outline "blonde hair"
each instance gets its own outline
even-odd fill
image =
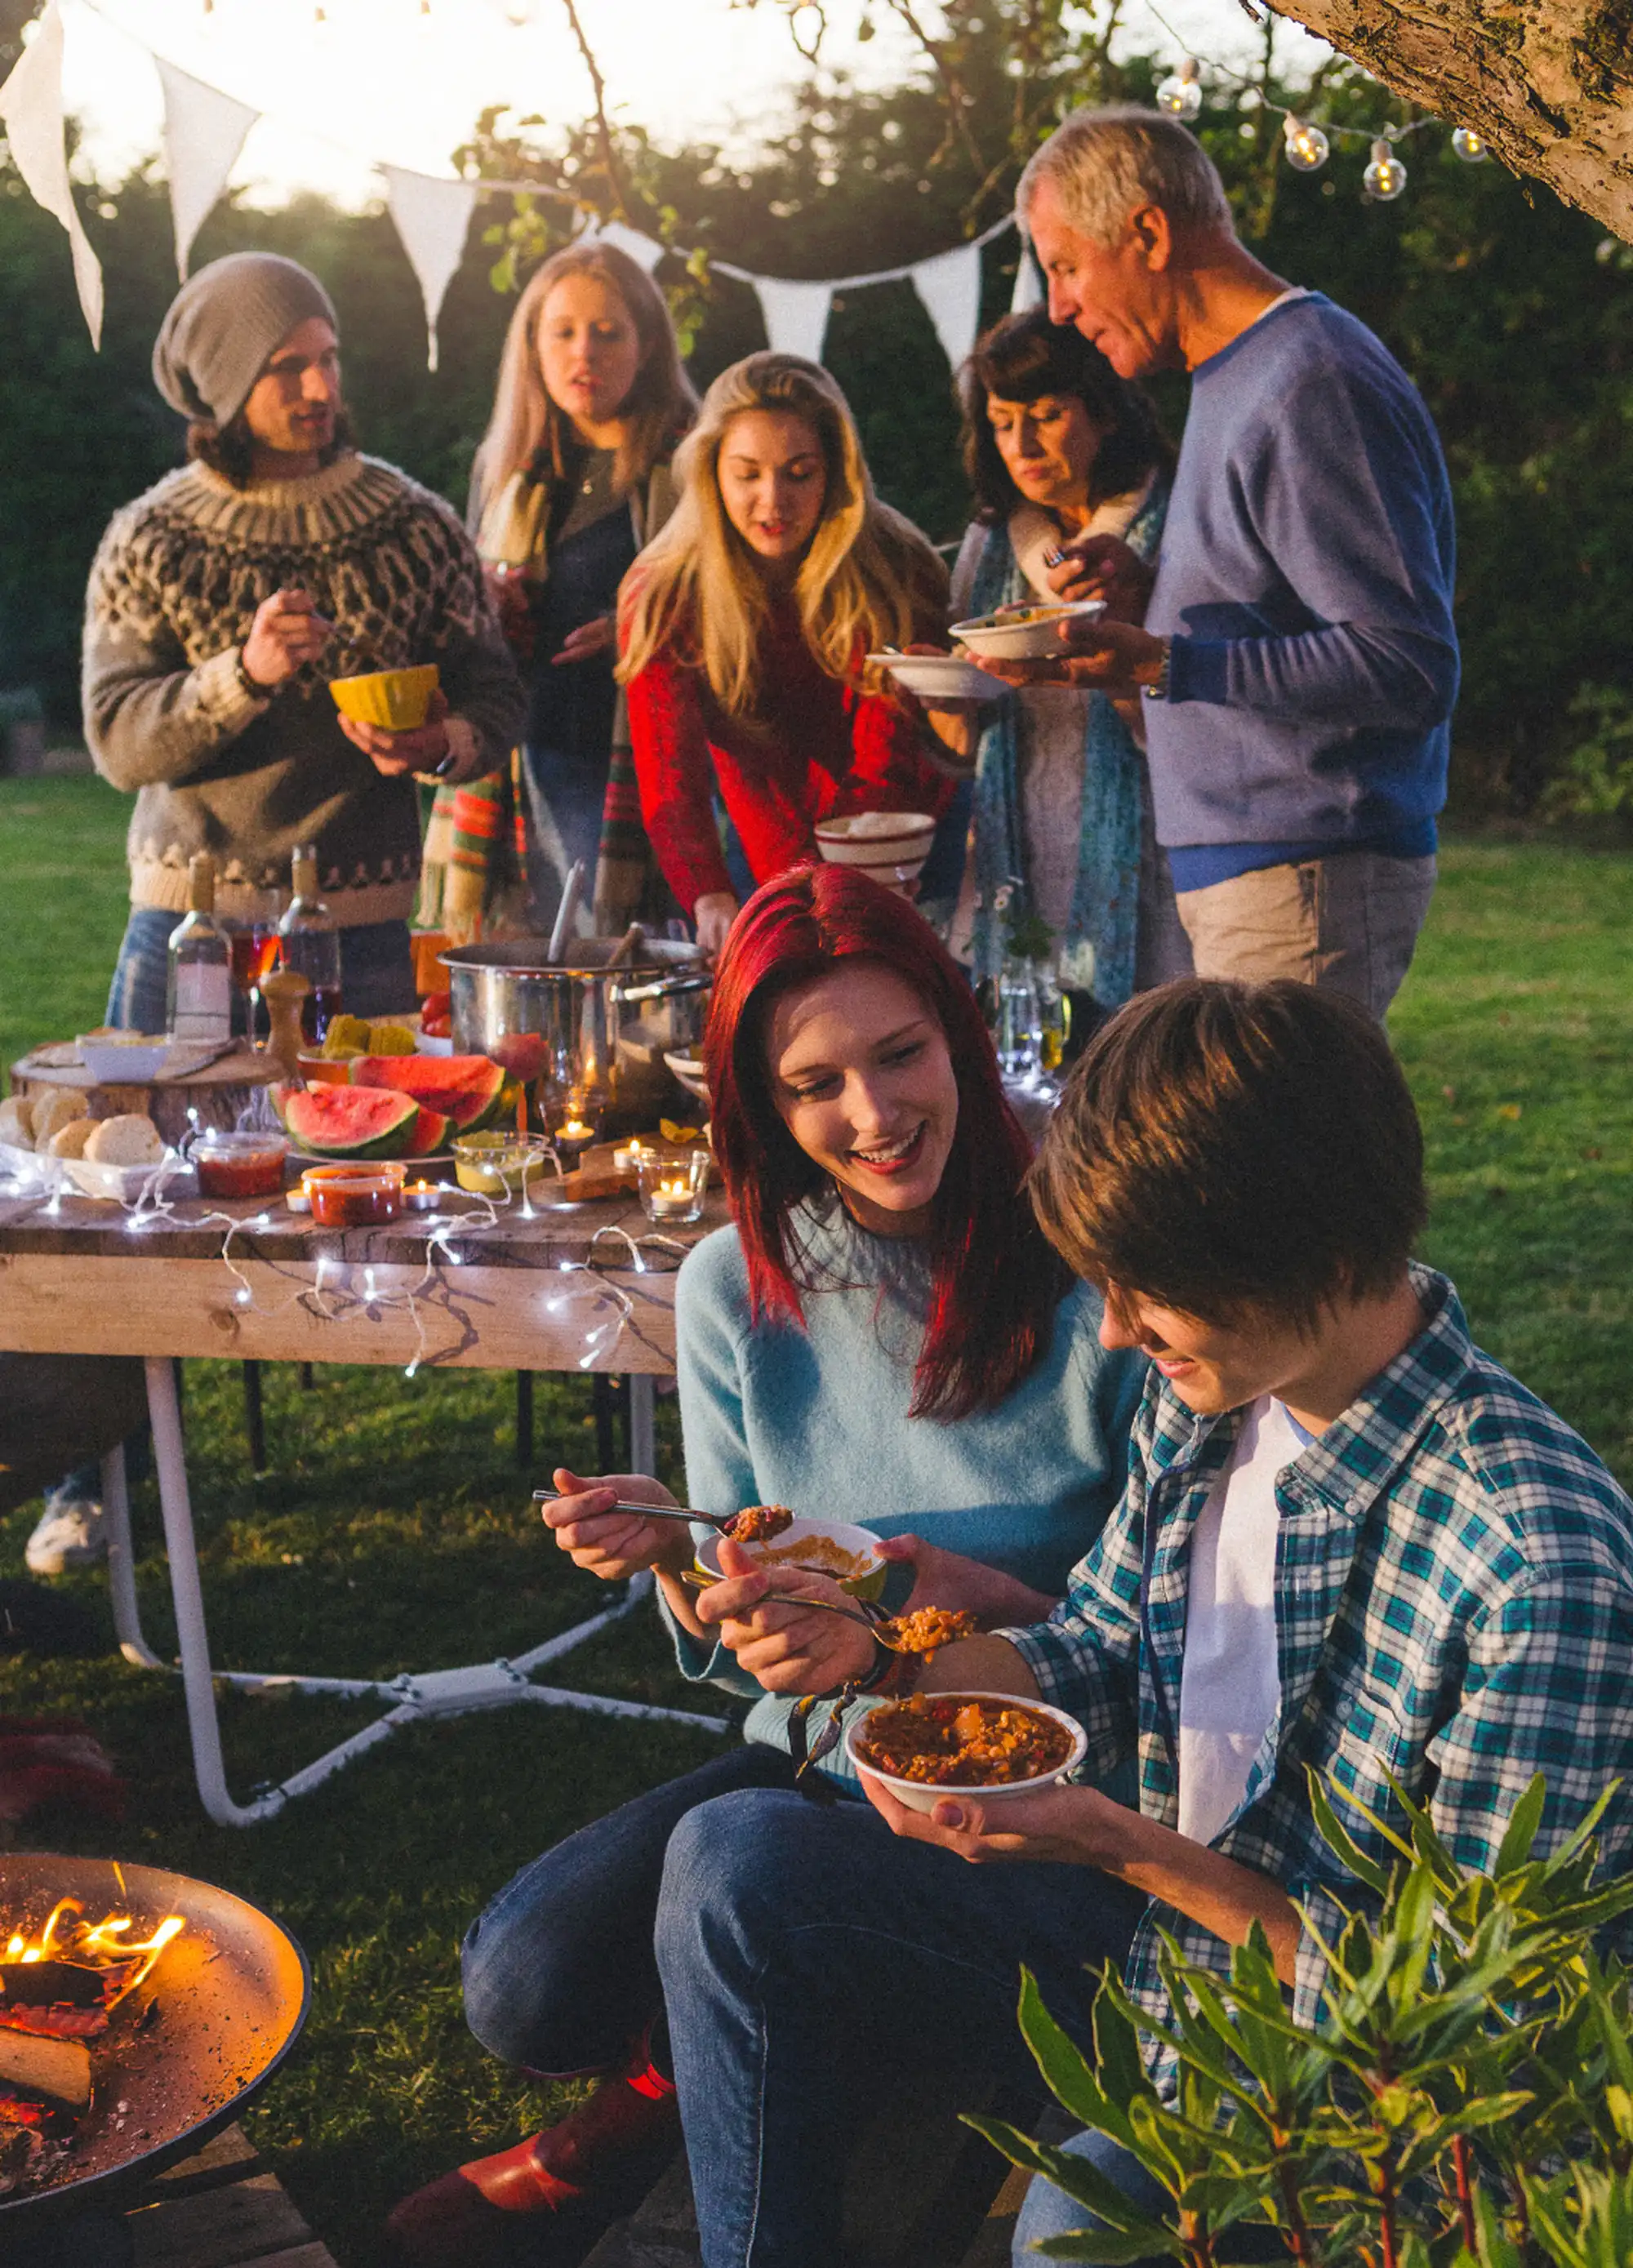
[[[621,493],[636,487],[696,416],[697,398],[681,364],[679,347],[662,292],[639,264],[614,246],[599,243],[567,247],[543,262],[526,283],[513,313],[502,353],[492,416],[472,467],[473,511],[476,519],[513,475],[541,461],[557,481],[565,475],[571,419],[548,396],[541,373],[538,333],[549,295],[558,283],[570,276],[588,276],[605,283],[622,299],[636,333],[641,357],[634,384],[617,414],[629,422],[615,470]]]
[[[826,672],[839,680],[856,681],[860,654],[887,644],[904,646],[916,638],[926,609],[945,606],[946,572],[936,552],[911,522],[877,498],[850,408],[839,387],[820,365],[785,353],[760,352],[731,365],[708,388],[697,423],[677,453],[675,471],[681,495],[672,519],[643,553],[622,588],[623,652],[617,675],[627,683],[661,650],[673,649],[690,666],[701,666],[717,701],[731,714],[752,714],[758,706],[761,647],[771,598],[751,550],[727,519],[719,487],[717,462],[728,425],[742,413],[758,410],[799,416],[819,436],[827,471],[821,516],[794,581],[794,596],[806,645]]]

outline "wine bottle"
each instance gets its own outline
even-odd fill
[[[303,1026],[308,1044],[320,1045],[332,1020],[342,1010],[340,938],[328,909],[319,896],[318,854],[314,846],[296,849],[292,862],[293,897],[279,924],[281,965],[306,976],[312,990],[303,1005]]]
[[[198,851],[188,861],[188,911],[168,940],[166,1031],[171,1040],[216,1044],[226,1042],[232,1035],[232,954],[228,936],[215,917],[215,867],[210,853]]]

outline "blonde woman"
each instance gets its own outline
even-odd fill
[[[697,410],[661,291],[636,262],[612,245],[572,246],[541,264],[522,292],[508,330],[491,420],[473,468],[473,513],[506,630],[526,678],[530,707],[519,763],[533,923],[550,926],[569,866],[582,858],[596,876],[597,925],[621,926],[634,913],[648,869],[614,673],[615,597],[622,578],[674,502],[668,462]],[[502,777],[439,797],[432,842],[442,900],[421,907],[427,925],[468,933],[486,899],[490,912],[504,853],[506,784]]]
[[[784,353],[763,352],[740,361],[717,378],[674,463],[681,496],[672,519],[649,545],[621,596],[621,658],[642,815],[661,870],[707,952],[718,951],[739,903],[716,817],[717,797],[735,830],[748,874],[756,884],[813,855],[816,820],[872,809],[943,812],[953,784],[935,761],[933,735],[905,703],[863,688],[863,657],[885,644],[945,644],[947,577],[924,536],[875,496],[849,404],[820,366]]]

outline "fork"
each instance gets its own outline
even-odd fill
[[[705,1524],[725,1536],[732,1536],[732,1524],[737,1515],[716,1515],[683,1506],[655,1506],[621,1500],[614,1503],[608,1510],[642,1517]],[[541,1503],[562,1501],[582,1491],[566,1492],[541,1488],[533,1491],[533,1501]]]
[[[773,1602],[788,1603],[835,1614],[866,1629],[880,1646],[892,1652],[910,1653],[916,1651],[886,1634],[896,1620],[872,1602],[858,1602],[855,1608],[843,1607],[827,1600],[801,1594],[767,1591],[756,1604]],[[680,1580],[696,1590],[708,1590],[725,1579],[687,1569],[681,1572]]]

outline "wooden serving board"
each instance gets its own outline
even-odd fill
[[[85,1095],[91,1116],[100,1119],[128,1113],[146,1113],[167,1144],[178,1142],[189,1125],[189,1109],[204,1126],[231,1130],[257,1089],[270,1085],[283,1075],[273,1057],[245,1046],[195,1072],[161,1081],[127,1083],[98,1082],[82,1064],[62,1064],[49,1059],[55,1050],[25,1057],[11,1068],[11,1092],[33,1099],[54,1092],[79,1092]]]

